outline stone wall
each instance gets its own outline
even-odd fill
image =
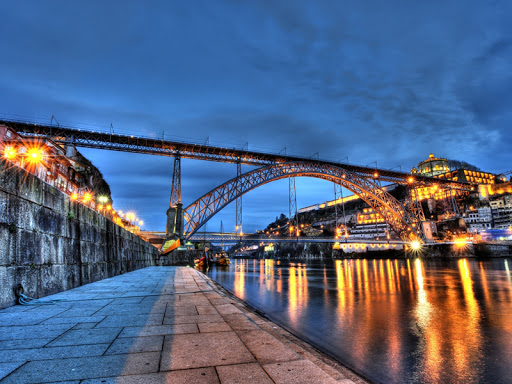
[[[23,287],[26,295],[37,298],[130,271],[158,264],[159,254],[157,248],[115,224],[96,212],[78,203],[71,202],[65,194],[28,173],[0,160],[0,309],[15,304],[14,288],[20,283]]]

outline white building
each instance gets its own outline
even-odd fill
[[[476,210],[472,210],[467,212],[464,218],[466,226],[470,232],[479,232],[488,229],[492,228],[492,211],[490,207],[481,207]]]

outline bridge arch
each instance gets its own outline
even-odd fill
[[[411,210],[385,191],[372,179],[362,177],[341,167],[327,164],[308,162],[291,162],[287,163],[278,163],[256,169],[243,174],[228,181],[208,192],[184,209],[184,237],[189,238],[214,215],[238,197],[262,185],[287,177],[314,177],[338,183],[358,196],[371,206],[374,210],[383,216],[386,221],[403,241],[418,240],[423,243],[425,239],[420,218]]]

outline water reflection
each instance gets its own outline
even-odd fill
[[[377,382],[394,383],[437,383],[441,382],[470,383],[505,383],[512,374],[512,286],[509,260],[478,261],[465,259],[450,261],[400,260],[357,260],[300,263],[269,260],[235,260],[228,271],[214,270],[210,272],[213,278],[240,297],[265,312],[270,318],[338,358],[342,362]]]

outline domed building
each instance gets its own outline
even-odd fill
[[[431,153],[427,159],[423,161],[418,164],[418,168],[413,168],[411,171],[412,174],[417,174],[423,176],[428,176],[432,177],[444,174],[450,171],[448,164],[448,160],[444,158],[437,158]]]

